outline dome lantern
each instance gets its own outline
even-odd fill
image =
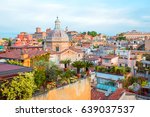
[[[55,21],[55,28],[53,29],[60,29],[60,22],[58,18],[58,15],[57,18]]]

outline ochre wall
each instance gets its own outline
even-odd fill
[[[32,100],[90,100],[91,98],[91,91],[90,80],[88,79],[84,79],[82,80],[81,80],[77,82],[63,87],[56,89],[50,90],[48,93],[34,97],[33,96]]]
[[[30,64],[30,59],[25,59],[23,63],[23,66],[30,67],[31,67]]]

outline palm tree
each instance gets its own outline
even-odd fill
[[[67,67],[70,65],[71,61],[70,59],[68,59],[60,61],[60,63],[64,64],[64,69],[66,72]]]
[[[69,58],[67,61],[68,66],[70,66],[71,60]]]
[[[61,84],[70,84],[71,82],[71,76],[72,78],[75,74],[74,71],[68,70],[66,71],[60,75],[61,79],[60,80]]]
[[[77,73],[79,76],[80,72],[80,69],[84,67],[84,65],[83,61],[76,61],[72,63],[72,66],[77,68]]]
[[[68,64],[67,60],[61,60],[60,63],[64,64],[64,68],[67,68],[67,62]]]
[[[86,70],[88,76],[89,74],[89,68],[94,66],[94,64],[92,62],[88,61],[84,61],[84,66]]]

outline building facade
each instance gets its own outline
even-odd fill
[[[149,40],[145,40],[145,49],[146,51],[150,51],[150,38]]]
[[[64,50],[69,48],[69,40],[68,35],[64,32],[66,31],[61,30],[60,25],[61,22],[59,21],[58,16],[55,22],[55,26],[54,30],[50,31],[47,36],[46,39],[46,44],[47,48],[48,48],[53,51],[58,52],[60,52]]]
[[[82,49],[78,49],[73,46],[71,46],[71,42],[70,44],[69,38],[66,32],[62,30],[60,26],[61,22],[59,21],[58,16],[55,22],[55,25],[54,30],[50,31],[47,35],[45,42],[46,49],[51,52],[50,56],[50,60],[51,60],[57,64],[59,64],[61,60],[70,59],[72,62],[77,60],[81,60],[82,59],[84,54],[81,50]]]

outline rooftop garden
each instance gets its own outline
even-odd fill
[[[141,95],[147,95],[147,92],[142,91],[143,88],[148,85],[148,80],[142,77],[137,77],[131,76],[133,77],[129,77],[125,79],[122,81],[123,85],[123,86],[127,91]]]
[[[127,67],[121,67],[115,66],[108,68],[101,66],[96,66],[95,69],[97,72],[107,73],[117,75],[124,75],[128,74],[131,70],[131,68]]]
[[[144,73],[145,75],[146,71],[149,71],[150,74],[150,67],[146,67],[145,65],[145,68],[142,62],[137,61],[136,64],[137,68],[137,72],[142,73]]]
[[[150,61],[150,54],[144,54],[143,57],[145,57],[147,61]]]
[[[48,91],[54,88],[58,88],[69,84],[74,83],[78,81],[82,78],[86,78],[89,74],[89,67],[91,67],[94,65],[90,62],[84,61],[76,61],[71,64],[70,65],[71,61],[69,60],[64,60],[60,62],[63,64],[64,64],[64,69],[60,68],[52,62],[46,62],[41,60],[35,63],[34,64],[34,71],[33,71],[29,73],[21,73],[17,76],[12,78],[14,79],[10,80],[7,80],[3,82],[0,86],[0,99],[15,100],[22,100],[31,99],[33,95],[38,95]],[[75,68],[75,70],[71,69],[70,70],[71,66]],[[84,72],[83,70],[81,74],[81,68],[84,68]]]

